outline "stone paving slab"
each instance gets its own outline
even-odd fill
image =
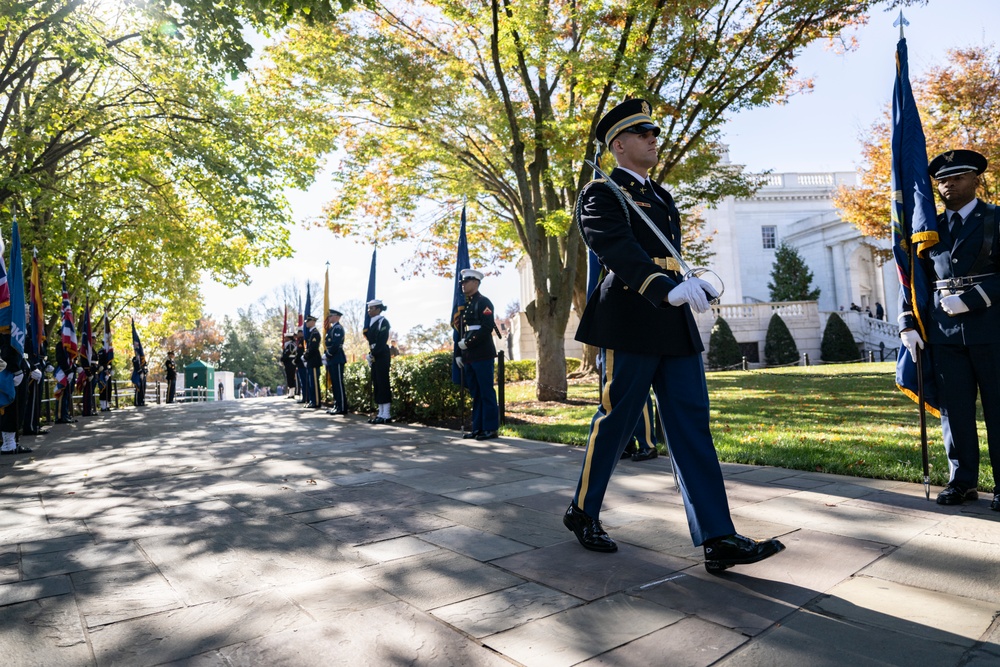
[[[754,537],[779,536],[788,549],[774,558],[714,575],[704,571],[701,548],[693,546],[666,456],[647,462],[621,461],[609,487],[601,519],[621,547],[614,555],[585,551],[561,522],[580,471],[583,449],[511,438],[482,442],[462,440],[453,430],[401,425],[370,427],[361,417],[331,418],[278,398],[126,409],[87,418],[34,440],[35,454],[0,461],[0,601],[0,652],[9,664],[245,666],[359,664],[506,665],[928,665],[985,667],[1000,664],[1000,517],[984,499],[955,508],[927,502],[921,485],[734,464],[723,464],[736,529]]]

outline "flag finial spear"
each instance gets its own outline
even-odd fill
[[[898,26],[900,30],[900,40],[904,39],[904,26],[909,25],[909,21],[905,19],[905,18],[901,9],[899,15],[893,25],[894,27]]]

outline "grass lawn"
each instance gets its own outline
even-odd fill
[[[917,482],[923,481],[917,406],[894,387],[894,363],[857,364],[799,367],[754,371],[713,372],[708,374],[713,433],[721,461],[774,466],[794,469]],[[535,402],[532,382],[506,386],[506,434],[546,441],[584,446],[597,401],[597,384],[592,382],[570,384],[567,403]],[[947,461],[944,455],[939,421],[928,413],[928,435],[932,484],[945,485],[948,477]],[[979,428],[983,444],[979,489],[992,492],[993,485],[985,439],[985,428],[980,414]]]

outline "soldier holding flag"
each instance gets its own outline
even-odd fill
[[[43,372],[46,362],[45,340],[46,341],[40,282],[40,271],[36,252],[33,258],[29,286],[29,309],[27,325],[27,350],[30,375],[27,384],[22,427],[22,433],[26,435],[41,435],[48,432],[40,428],[41,404],[43,389]]]
[[[20,403],[25,397],[25,392],[20,388],[29,369],[24,356],[25,331],[26,327],[23,276],[19,230],[15,219],[13,224],[11,250],[11,273],[8,280],[3,262],[3,242],[0,238],[0,270],[4,274],[3,285],[0,289],[0,356],[5,364],[0,373],[0,430],[2,436],[0,454],[7,455],[30,453],[31,449],[19,445],[16,440],[22,408]]]

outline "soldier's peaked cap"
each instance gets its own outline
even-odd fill
[[[653,121],[650,115],[651,111],[649,103],[640,99],[630,99],[621,103],[609,111],[599,122],[596,131],[598,139],[608,146],[619,133],[626,131],[638,134],[648,131],[652,131],[656,137],[660,134],[660,129]]]
[[[328,313],[329,316],[341,316],[344,314],[343,313],[335,309],[331,308]]]
[[[474,279],[478,281],[482,281],[484,277],[483,273],[479,271],[474,269],[469,268],[461,270],[461,282],[470,279]]]
[[[986,157],[975,151],[964,149],[959,149],[946,152],[934,158],[928,166],[928,172],[931,177],[938,180],[953,176],[970,172],[981,174],[986,170],[988,163]]]

